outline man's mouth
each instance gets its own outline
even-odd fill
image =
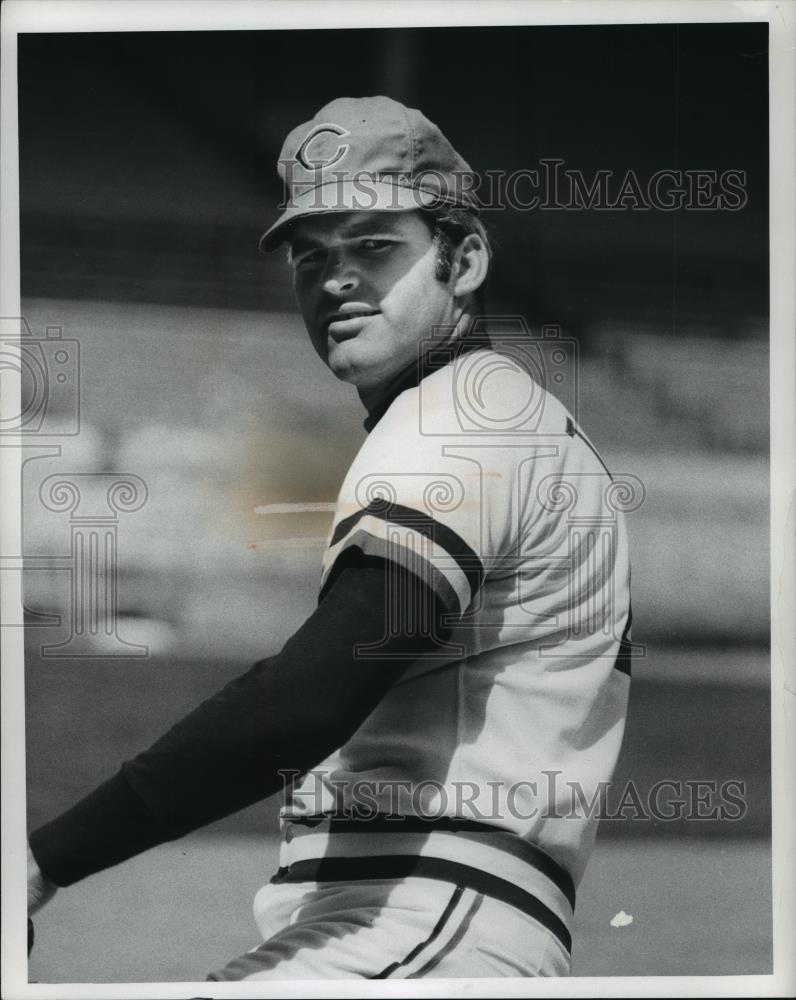
[[[347,304],[330,316],[325,322],[327,333],[337,342],[353,337],[358,333],[367,319],[378,314],[381,311],[359,304]]]

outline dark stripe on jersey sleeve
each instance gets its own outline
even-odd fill
[[[627,622],[620,641],[620,646],[614,666],[616,669],[630,677],[631,672],[632,649],[629,635],[632,624],[632,603],[629,608]]]
[[[346,544],[336,558],[319,593],[318,602],[322,601],[342,568],[348,565],[355,565],[370,557],[379,558],[412,574],[438,596],[447,612],[458,617],[465,611],[456,592],[440,569],[417,553],[400,546],[391,545],[388,541],[363,530],[355,530],[347,537]]]
[[[374,516],[386,522],[410,528],[427,537],[446,551],[457,563],[466,577],[473,597],[478,593],[483,582],[484,574],[483,564],[479,557],[455,531],[420,511],[399,504],[381,500],[374,500],[365,508],[357,511],[340,522],[335,529],[330,544],[330,548],[343,539],[357,522],[367,515]]]

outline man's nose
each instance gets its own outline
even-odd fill
[[[328,294],[339,297],[349,294],[359,288],[360,280],[356,268],[352,266],[352,262],[341,258],[333,258],[330,254],[323,282],[323,290]]]

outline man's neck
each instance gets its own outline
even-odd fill
[[[452,346],[454,355],[474,348],[491,346],[487,334],[481,335],[477,338],[469,336],[473,317],[468,313],[463,313],[448,337],[435,341],[433,346],[388,380],[378,386],[370,388],[357,388],[359,396],[369,415],[364,422],[365,429],[369,432],[375,426],[398,395],[407,389],[417,386],[425,376],[452,360]]]

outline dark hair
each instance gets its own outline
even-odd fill
[[[436,246],[437,256],[435,266],[435,276],[439,281],[446,282],[450,279],[456,250],[468,235],[476,234],[482,239],[487,250],[489,266],[492,260],[492,249],[489,237],[483,222],[474,211],[455,205],[445,206],[424,211],[423,215],[431,230]],[[480,311],[484,311],[485,281],[475,294],[476,304]]]

